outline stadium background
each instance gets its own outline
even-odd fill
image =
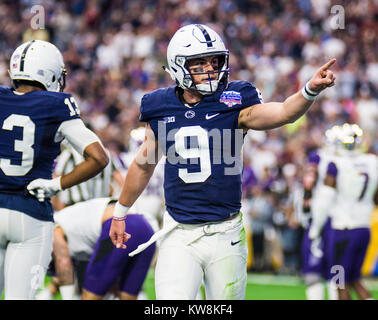
[[[74,95],[80,108],[82,118],[91,125],[109,150],[114,154],[127,151],[130,131],[139,126],[139,101],[143,94],[160,87],[172,85],[172,81],[160,66],[166,65],[166,50],[170,37],[182,24],[201,23],[210,25],[222,35],[230,51],[231,79],[241,79],[253,82],[261,91],[265,101],[280,101],[301,88],[316,69],[331,57],[337,57],[337,62],[333,69],[337,76],[337,85],[321,95],[308,113],[292,125],[265,132],[250,132],[245,141],[244,164],[243,203],[246,225],[255,243],[250,242],[250,255],[248,265],[250,276],[262,272],[280,276],[298,276],[300,265],[299,247],[302,230],[298,224],[287,218],[292,209],[291,194],[298,185],[307,155],[321,144],[324,131],[333,125],[345,122],[356,122],[365,130],[365,150],[378,154],[377,131],[378,111],[377,99],[378,91],[377,32],[378,2],[374,0],[347,1],[315,0],[292,0],[288,1],[270,0],[126,0],[22,1],[6,0],[0,2],[0,85],[11,85],[7,72],[11,53],[20,43],[32,39],[41,39],[53,42],[63,53],[68,73],[66,91]],[[372,238],[363,267],[363,274],[370,277],[378,274],[378,210],[374,211],[372,218]],[[36,13],[31,10],[34,5],[43,5],[45,29],[32,29],[31,22]],[[341,8],[345,16],[344,23],[335,28],[336,14],[331,8]]]

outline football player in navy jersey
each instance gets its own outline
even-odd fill
[[[329,69],[337,60],[332,59],[319,69],[302,90],[294,94],[281,103],[276,102],[264,103],[258,90],[253,84],[245,81],[228,82],[229,66],[229,53],[219,35],[206,25],[192,24],[180,28],[171,39],[167,51],[168,68],[166,70],[177,85],[146,94],[142,99],[140,120],[147,123],[145,140],[129,170],[118,202],[115,208],[110,234],[113,244],[120,248],[126,248],[125,243],[130,236],[125,230],[127,211],[142,192],[151,176],[161,153],[166,155],[164,184],[166,207],[162,230],[158,231],[149,241],[130,254],[136,254],[157,239],[161,241],[155,275],[156,299],[194,299],[203,279],[207,299],[244,299],[246,279],[247,244],[240,211],[241,203],[241,184],[242,162],[241,151],[244,135],[248,129],[261,130],[273,129],[294,121],[306,112],[318,94],[326,88],[334,85],[335,76]]]
[[[5,287],[5,299],[33,299],[42,282],[51,257],[53,237],[53,209],[49,199],[62,190],[82,182],[98,174],[108,163],[108,156],[98,137],[84,125],[79,116],[79,110],[72,95],[63,92],[65,81],[65,69],[62,55],[54,45],[45,41],[33,40],[20,45],[11,56],[9,72],[14,88],[0,87],[0,293]],[[52,175],[54,160],[60,152],[60,143],[65,138],[77,151],[84,155],[85,161],[74,168],[71,172],[53,180]]]

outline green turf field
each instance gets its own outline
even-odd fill
[[[264,274],[249,273],[248,276],[245,300],[305,300],[305,286],[299,277],[295,276]],[[142,288],[148,299],[152,300],[156,299],[154,285],[154,271],[151,269]],[[371,291],[374,299],[378,300],[378,278],[366,278],[365,282],[367,286]],[[62,300],[59,293],[55,298],[55,300]],[[46,277],[45,284],[51,281],[50,277]],[[325,294],[327,298],[327,295],[326,289]],[[354,294],[354,299],[357,299]]]
[[[305,300],[305,286],[299,277],[295,276],[279,275],[263,274],[249,273],[248,276],[245,300]],[[155,299],[154,278],[153,271],[150,271],[143,286],[144,291],[149,299]],[[374,299],[378,299],[378,279],[365,279],[366,284],[371,291]],[[327,293],[325,290],[325,294],[327,298]]]

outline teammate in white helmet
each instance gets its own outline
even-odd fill
[[[203,279],[207,299],[244,299],[247,275],[246,271],[247,245],[240,212],[241,202],[241,183],[242,163],[241,152],[244,134],[250,129],[263,130],[276,128],[296,120],[307,111],[318,94],[326,88],[334,85],[335,75],[328,69],[335,63],[335,59],[330,60],[316,72],[303,89],[281,102],[263,103],[260,93],[253,84],[245,81],[228,82],[229,68],[229,52],[219,35],[209,26],[198,24],[191,24],[178,29],[170,41],[167,51],[168,71],[175,82],[174,86],[157,90],[142,97],[140,121],[147,122],[145,139],[129,170],[118,202],[115,207],[110,236],[116,246],[124,248],[129,235],[125,231],[127,212],[144,189],[153,173],[159,158],[159,149],[166,156],[164,182],[166,212],[163,219],[163,229],[155,234],[146,245],[131,254],[136,254],[157,239],[162,238],[155,273],[156,299],[194,299]]]
[[[5,299],[33,299],[42,282],[51,257],[53,237],[53,211],[50,198],[62,190],[82,182],[98,174],[108,164],[108,157],[98,137],[84,125],[79,115],[80,111],[72,95],[62,92],[65,85],[65,69],[62,54],[52,43],[39,40],[32,40],[19,46],[11,56],[9,73],[14,88],[0,87],[0,252],[0,293],[5,287]],[[60,152],[60,143],[64,138],[87,159],[68,173],[52,180],[53,161]]]

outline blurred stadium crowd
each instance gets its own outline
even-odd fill
[[[92,126],[109,150],[114,154],[127,151],[130,131],[142,124],[138,121],[140,99],[145,92],[174,84],[161,67],[166,64],[166,49],[170,38],[180,26],[190,23],[204,23],[212,27],[222,35],[230,52],[231,79],[251,81],[259,88],[265,101],[281,101],[302,87],[315,71],[330,58],[337,57],[337,62],[333,69],[337,77],[337,85],[321,95],[307,114],[296,122],[283,128],[264,132],[250,132],[245,140],[244,161],[244,204],[246,219],[254,236],[254,249],[256,253],[254,269],[269,269],[296,272],[299,266],[299,228],[286,219],[286,210],[292,210],[290,194],[300,181],[307,154],[322,144],[324,131],[334,125],[346,122],[356,122],[365,130],[367,151],[378,153],[377,127],[378,117],[378,82],[377,1],[278,0],[124,0],[21,1],[5,0],[0,3],[0,84],[10,85],[7,72],[11,53],[20,43],[34,38],[53,42],[63,53],[68,73],[66,91],[74,95],[81,110],[81,117]],[[31,6],[41,3],[46,13],[45,29],[35,30],[30,28]],[[332,29],[331,6],[341,4],[345,12],[345,29]],[[267,259],[264,244],[268,240],[273,257]],[[278,249],[278,258],[273,256]]]

